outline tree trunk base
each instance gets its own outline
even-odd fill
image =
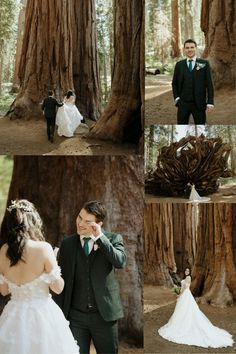
[[[40,120],[38,119],[43,119],[43,112],[39,103],[34,102],[30,99],[24,96],[22,97],[16,98],[16,99],[12,104],[9,110],[6,114],[6,116],[10,118],[11,120],[18,119],[27,119],[25,120],[33,119]]]
[[[88,135],[89,138],[94,138],[104,140],[110,140],[114,142],[121,143],[127,142],[128,143],[138,144],[141,137],[142,137],[141,118],[140,101],[134,101],[133,99],[129,99],[125,96],[121,97],[120,96],[112,99],[105,110],[101,116],[92,128]]]

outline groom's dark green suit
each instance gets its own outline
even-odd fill
[[[123,317],[123,311],[120,298],[118,283],[115,276],[115,268],[124,268],[126,261],[126,257],[123,244],[122,236],[118,234],[110,233],[103,231],[103,235],[98,239],[89,256],[86,256],[82,247],[79,234],[75,234],[64,239],[60,248],[58,261],[62,271],[62,276],[65,281],[65,286],[62,293],[54,296],[54,299],[61,308],[65,316],[70,322],[72,331],[80,346],[80,353],[89,353],[89,348],[91,337],[98,353],[117,353],[118,349],[117,330],[117,320]],[[109,336],[110,343],[104,344],[107,340]]]

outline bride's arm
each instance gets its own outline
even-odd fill
[[[6,295],[10,294],[9,288],[7,283],[2,279],[1,275],[3,274],[4,266],[3,261],[6,256],[5,255],[5,247],[3,246],[0,251],[0,292],[2,296],[6,296]]]
[[[56,258],[53,250],[50,244],[46,243],[45,244],[45,262],[44,267],[45,265],[45,271],[48,273],[50,273],[54,268],[58,266]],[[63,291],[64,285],[64,281],[62,277],[59,277],[59,278],[52,282],[49,286],[52,291],[57,294],[59,294]]]

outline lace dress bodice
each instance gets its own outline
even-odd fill
[[[32,281],[19,285],[9,280],[1,274],[0,277],[0,284],[7,283],[11,294],[11,301],[23,301],[29,302],[30,300],[43,299],[51,296],[49,292],[49,284],[56,280],[60,278],[61,271],[59,266],[55,266],[50,273],[43,273]]]
[[[181,281],[181,288],[182,292],[185,290],[190,288],[191,282],[191,278],[189,277],[190,278],[186,278],[182,280]]]

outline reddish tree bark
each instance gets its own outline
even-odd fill
[[[117,142],[122,142],[126,141],[136,143],[138,143],[142,133],[141,113],[142,109],[142,93],[144,82],[144,67],[143,63],[144,47],[143,35],[144,35],[144,0],[133,0],[127,1],[119,0],[115,0],[115,19],[114,57],[114,62],[112,86],[110,98],[108,104],[100,118],[87,136],[105,140],[111,140]]]
[[[236,73],[235,69],[236,65],[236,47],[235,43],[236,33],[236,9],[234,0],[223,1],[219,0],[202,0],[201,28],[205,35],[206,45],[204,55],[206,57],[210,60],[213,72],[214,81],[216,88],[227,87],[236,88]]]
[[[100,113],[100,82],[98,62],[96,27],[96,23],[95,0],[89,0],[83,1],[73,0],[72,24],[73,32],[73,80],[77,98],[76,103],[81,113],[84,117],[96,120]]]
[[[193,274],[193,279],[192,288],[195,295],[200,297],[202,303],[209,303],[216,306],[221,306],[232,305],[236,298],[236,282],[235,284],[236,275],[236,204],[225,204],[210,204],[201,205],[200,212],[199,233],[197,245],[197,251]]]
[[[26,10],[25,30],[24,34],[21,59],[19,66],[19,77],[21,84],[19,94],[7,114],[11,118],[37,118],[42,117],[42,111],[39,103],[47,93],[49,89],[54,89],[59,97],[67,90],[73,87],[72,72],[72,28],[71,24],[72,4],[69,0],[64,1],[62,0],[53,1],[49,0],[28,0]]]

